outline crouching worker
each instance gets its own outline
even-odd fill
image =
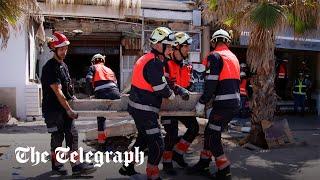
[[[62,33],[55,32],[52,38],[49,38],[48,43],[49,48],[54,52],[54,57],[46,63],[42,70],[41,82],[43,90],[42,111],[48,131],[51,135],[51,154],[52,170],[61,175],[66,175],[67,171],[64,167],[64,165],[59,163],[56,159],[56,148],[61,147],[64,140],[71,153],[78,150],[78,133],[74,123],[74,119],[77,119],[78,115],[75,111],[74,112],[67,101],[71,100],[75,98],[67,65],[63,62],[68,50],[69,41]],[[75,163],[71,163],[73,175],[87,174],[96,171],[92,164],[80,163],[79,157],[76,157],[77,161]]]
[[[97,54],[93,56],[91,61],[92,65],[89,69],[87,75],[86,74],[87,90],[89,95],[94,94],[95,98],[100,99],[109,99],[111,100],[120,99],[120,94],[119,89],[117,85],[117,80],[113,71],[109,68],[104,65],[105,63],[105,56],[104,56],[100,54]],[[107,136],[106,132],[105,131],[105,122],[106,118],[104,117],[97,117],[98,131],[98,150],[102,151],[106,151],[105,143]]]

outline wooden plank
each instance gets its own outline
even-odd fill
[[[70,104],[74,110],[79,111],[127,111],[129,96],[126,94],[121,97],[121,99],[117,100],[94,99],[85,99],[77,100],[70,102]],[[172,101],[167,100],[169,99],[163,99],[163,102],[161,108],[162,111],[193,111],[201,95],[200,93],[191,93],[190,97],[191,98],[187,101],[182,100],[180,96],[176,96],[176,98]]]
[[[126,117],[130,116],[128,112],[126,111],[76,111],[79,115],[79,117],[98,117],[98,116],[110,118],[121,117]],[[195,112],[193,111],[161,111],[160,114],[160,116],[195,116]]]

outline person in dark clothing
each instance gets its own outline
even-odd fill
[[[288,82],[288,61],[289,60],[285,59],[281,61],[276,70],[277,76],[276,74],[276,79],[275,83],[276,91],[277,95],[282,99],[285,100],[287,99],[286,90]]]
[[[97,54],[93,56],[91,60],[92,66],[89,67],[88,72],[86,76],[87,91],[88,91],[89,96],[94,93],[95,98],[100,99],[109,99],[111,100],[120,99],[120,94],[118,86],[116,77],[113,71],[109,68],[104,65],[105,63],[105,56],[104,56],[100,54]],[[106,151],[105,141],[106,141],[107,136],[107,132],[105,132],[105,124],[106,118],[104,117],[97,117],[98,133],[98,149],[101,151]]]
[[[167,174],[172,175],[176,175],[176,172],[173,168],[172,160],[178,163],[179,166],[183,167],[187,167],[188,165],[184,160],[184,155],[190,145],[196,137],[198,135],[199,127],[196,117],[193,116],[189,117],[184,116],[180,117],[173,116],[171,117],[165,116],[167,117],[161,117],[161,121],[164,127],[166,134],[164,139],[165,145],[165,150],[163,154],[163,169]],[[180,95],[183,100],[188,101],[189,99],[189,93],[188,89],[191,85],[191,78],[192,66],[186,62],[192,41],[191,37],[187,34],[183,32],[179,32],[175,34],[176,38],[176,45],[172,54],[172,58],[165,62],[165,75],[170,88],[174,91],[176,95]],[[178,120],[182,123],[187,127],[187,131],[179,141],[178,134]]]
[[[241,79],[240,86],[240,97],[241,101],[240,102],[240,106],[239,117],[242,118],[247,118],[249,115],[250,110],[249,108],[249,104],[248,102],[252,95],[252,88],[250,83],[250,79],[248,79],[246,74],[245,72],[241,72],[240,75]]]
[[[201,173],[205,172],[209,173],[208,170],[209,164],[211,160],[211,156],[214,156],[215,160],[215,164],[218,170],[215,174],[215,178],[220,179],[231,179],[230,166],[230,162],[224,153],[223,147],[221,143],[221,133],[232,119],[238,113],[240,105],[240,66],[237,57],[230,51],[228,47],[231,40],[229,33],[224,30],[220,29],[213,34],[211,40],[214,51],[210,53],[206,59],[207,74],[205,84],[205,89],[195,108],[198,116],[204,116],[205,112],[205,105],[213,99],[212,107],[213,107],[209,117],[209,120],[204,133],[204,148],[200,156],[200,161],[195,165],[187,170],[189,174]]]
[[[172,52],[172,45],[174,45],[175,36],[171,30],[165,27],[158,27],[153,31],[149,40],[150,40],[152,50],[138,59],[134,66],[132,76],[132,82],[128,106],[128,111],[133,118],[138,132],[138,136],[135,143],[132,148],[138,147],[142,150],[148,147],[148,159],[146,171],[148,179],[161,179],[160,177],[158,165],[161,159],[164,149],[163,140],[160,129],[160,126],[158,122],[159,113],[163,98],[168,98],[169,100],[173,100],[175,96],[174,92],[168,86],[164,73],[164,61]],[[134,169],[134,165],[133,163],[128,166],[123,165],[119,171],[120,174],[130,176],[138,173]]]
[[[299,72],[299,76],[298,79],[295,80],[293,86],[294,106],[294,113],[296,114],[299,106],[300,108],[301,106],[301,115],[304,116],[305,110],[305,106],[306,94],[308,86],[309,85],[307,80],[304,77],[304,76],[303,72]]]
[[[56,148],[61,147],[64,138],[66,142],[66,146],[70,148],[70,152],[78,151],[78,133],[74,123],[74,119],[77,119],[78,115],[69,105],[68,101],[76,99],[74,95],[70,77],[67,65],[63,61],[67,53],[69,42],[67,38],[61,33],[56,32],[52,35],[55,37],[49,39],[48,44],[49,48],[54,52],[54,57],[47,62],[43,68],[41,80],[43,92],[42,109],[48,132],[51,133],[51,154],[52,170],[62,175],[66,175],[67,171],[64,167],[64,165],[59,163],[56,159]],[[96,170],[92,164],[81,163],[78,161],[75,163],[71,163],[73,175],[93,173]]]
[[[306,95],[306,99],[307,103],[306,103],[308,107],[308,111],[310,112],[314,112],[314,108],[315,104],[313,99],[312,98],[312,87],[313,85],[311,77],[309,74],[305,74],[305,78],[307,86]]]

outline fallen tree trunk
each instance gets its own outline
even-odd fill
[[[83,99],[72,101],[70,104],[73,109],[78,112],[80,117],[94,117],[98,116],[113,117],[123,117],[128,116],[127,109],[129,97],[128,95],[124,95],[118,100],[93,99]],[[194,108],[199,99],[201,95],[200,93],[191,93],[188,101],[182,100],[179,95],[172,101],[164,99],[161,107],[160,116],[194,116],[195,114]]]

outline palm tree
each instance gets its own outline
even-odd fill
[[[29,13],[29,9],[33,9],[38,6],[36,6],[36,1],[34,0],[13,0],[15,1],[9,0],[1,0],[0,3],[0,29],[1,49],[2,49],[6,47],[8,40],[10,36],[10,30],[11,28],[16,29],[18,29],[17,23],[20,17]]]
[[[0,0],[0,38],[1,40],[0,49],[6,48],[10,35],[10,30],[12,29],[16,30],[19,29],[18,23],[17,23],[22,16],[26,16],[27,17],[34,14],[41,14],[40,10],[38,6],[37,0]],[[139,9],[141,5],[141,0],[117,0],[119,1],[111,0],[45,0],[43,1],[53,6],[57,4],[78,4],[87,5],[108,6],[112,6],[121,10],[129,9]]]
[[[263,131],[262,124],[274,121],[276,108],[277,96],[274,89],[275,65],[275,59],[274,55],[275,45],[275,35],[280,31],[292,28],[296,37],[319,33],[320,15],[320,9],[319,2],[312,0],[306,0],[302,1],[296,0],[240,0],[236,1],[226,0],[204,0],[202,6],[204,6],[203,13],[206,19],[221,26],[232,29],[240,34],[243,31],[250,31],[247,53],[247,62],[254,73],[253,80],[253,94],[252,107],[253,111],[251,119],[252,128],[250,134],[245,140],[262,147],[267,147],[267,145]]]

